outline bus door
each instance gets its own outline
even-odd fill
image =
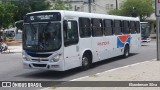
[[[113,34],[113,20],[109,19],[106,19],[102,22],[104,22],[104,29],[103,34],[104,32],[104,39],[103,37],[104,41],[103,44],[105,52],[104,58],[106,59],[107,58],[113,57],[114,55],[114,49],[116,46],[116,40],[117,40],[115,36]]]
[[[78,27],[77,20],[79,19],[73,19],[71,20],[64,20],[63,24],[64,26],[62,27],[64,27],[63,31],[64,43],[64,57],[65,63],[64,61],[65,65],[64,63],[65,67],[65,69],[68,69],[76,67],[80,64],[79,63],[78,61],[80,61],[79,58],[80,60],[79,56],[80,58],[79,53],[79,45],[78,40],[79,42],[78,33]]]
[[[130,31],[131,35],[130,33],[131,39],[130,45],[131,43],[130,47],[130,51],[133,51],[138,49],[138,47],[139,41],[138,43],[139,37],[138,35],[137,32],[138,34],[136,26],[136,22],[132,21],[130,23]]]
[[[100,61],[98,60],[103,60],[105,55],[103,54],[105,54],[104,50],[105,52],[104,46],[105,42],[103,38],[103,25],[102,27],[103,23],[102,25],[102,19],[94,18],[91,19],[91,23],[92,27],[91,25],[92,29],[92,43],[93,57],[94,58],[93,62]]]

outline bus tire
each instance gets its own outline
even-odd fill
[[[84,54],[82,58],[82,64],[81,68],[82,70],[86,70],[90,68],[91,64],[91,58],[88,54]]]
[[[124,49],[124,52],[123,57],[126,58],[129,56],[129,45],[126,45]]]

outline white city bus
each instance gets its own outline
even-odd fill
[[[24,19],[23,42],[23,64],[24,68],[35,69],[43,69],[50,70],[63,71],[77,67],[81,67],[85,70],[89,68],[91,65],[93,63],[117,56],[122,55],[125,57],[128,57],[130,53],[140,48],[141,44],[140,23],[139,18],[127,17],[109,15],[99,14],[80,12],[69,11],[57,10],[49,10],[45,11],[40,11],[27,14]]]
[[[4,33],[6,37],[6,40],[12,41],[20,39],[19,40],[23,39],[22,38],[22,31],[18,30],[17,34],[16,32],[16,28],[12,28],[4,30]]]
[[[147,43],[151,41],[151,38],[149,37],[150,35],[149,23],[147,22],[140,22],[141,30],[141,42],[144,43],[142,42],[147,42]]]

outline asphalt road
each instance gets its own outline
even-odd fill
[[[112,69],[132,64],[149,60],[157,58],[156,57],[156,41],[154,40],[149,43],[149,44],[142,46],[138,53],[133,53],[127,58],[117,57],[109,59],[93,64],[92,68],[86,71],[82,71],[78,68],[70,70],[64,72],[50,71],[41,70],[31,69],[23,69],[22,62],[22,57],[21,53],[2,54],[0,54],[0,81],[67,81],[81,77],[91,75],[102,72]]]

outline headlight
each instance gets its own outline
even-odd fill
[[[59,60],[61,56],[61,54],[58,54],[54,56],[50,61],[51,62],[55,62],[59,61]]]
[[[23,52],[22,54],[22,58],[27,61],[29,61],[29,60],[25,54]]]

